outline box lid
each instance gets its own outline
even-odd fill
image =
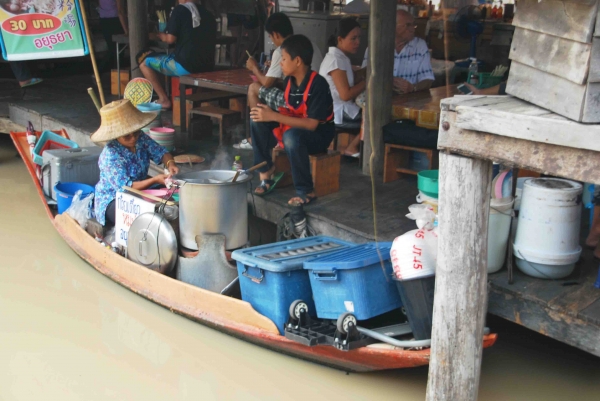
[[[304,268],[311,270],[330,270],[334,269],[338,270],[351,269],[355,269],[371,265],[380,263],[380,261],[387,262],[390,260],[391,242],[382,242],[378,243],[370,243],[339,250],[317,259],[313,259],[309,260],[304,263]]]
[[[311,237],[270,244],[254,247],[236,250],[231,254],[233,259],[251,267],[255,267],[274,272],[283,272],[302,269],[304,261],[311,259],[318,259],[333,252],[349,248],[355,244],[334,238],[325,236]]]

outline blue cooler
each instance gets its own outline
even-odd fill
[[[369,319],[402,306],[401,299],[392,276],[393,270],[390,258],[391,242],[378,243],[379,253],[375,243],[354,246],[317,259],[310,260],[304,263],[304,269],[308,270],[316,309],[317,317],[324,319],[336,319],[344,313],[351,312],[359,320]],[[381,263],[383,259],[383,269]]]
[[[346,249],[354,244],[329,237],[317,236],[236,250],[232,253],[232,257],[237,263],[242,299],[250,303],[256,311],[266,316],[274,322],[282,335],[289,313],[289,308],[293,301],[301,299],[307,303],[310,312],[313,316],[315,311],[308,273],[303,268],[304,261],[325,256],[342,249]]]

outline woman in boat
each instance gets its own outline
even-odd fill
[[[106,144],[99,157],[100,179],[95,188],[95,201],[94,208],[97,221],[104,226],[107,222],[113,226],[115,222],[115,202],[116,194],[124,185],[140,190],[146,189],[157,185],[164,186],[166,178],[179,172],[172,155],[164,148],[140,130],[147,125],[156,117],[157,113],[143,113],[135,108],[128,100],[120,100],[111,103],[101,108],[101,126],[91,137],[92,141]],[[159,174],[153,177],[148,178],[148,171],[151,160],[157,164],[162,163],[168,170],[170,174]]]
[[[328,44],[329,50],[322,62],[319,72],[327,81],[329,85],[334,104],[334,121],[337,128],[360,129],[362,115],[360,107],[354,101],[366,89],[366,82],[355,75],[349,56],[357,53],[360,43],[361,28],[359,23],[355,17],[344,17],[339,21],[337,36],[330,36]],[[358,157],[360,138],[358,134],[343,153],[348,156]]]

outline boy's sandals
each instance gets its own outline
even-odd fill
[[[273,174],[273,179],[262,180],[259,186],[255,189],[254,194],[258,196],[263,196],[269,193],[275,188],[276,184],[280,181],[284,174],[283,172]],[[260,188],[263,192],[257,192]]]
[[[311,194],[297,194],[297,196],[293,198],[291,198],[288,202],[288,204],[293,206],[302,205],[307,205],[316,201],[317,200],[317,196],[313,193]]]

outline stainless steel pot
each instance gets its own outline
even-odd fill
[[[197,250],[196,235],[209,234],[221,234],[225,236],[226,242],[226,250],[235,249],[246,245],[248,238],[248,215],[247,196],[248,184],[252,175],[241,173],[235,184],[231,182],[236,172],[225,170],[210,170],[176,175],[176,179],[184,182],[180,190],[179,211],[179,217],[181,245],[187,248]]]

